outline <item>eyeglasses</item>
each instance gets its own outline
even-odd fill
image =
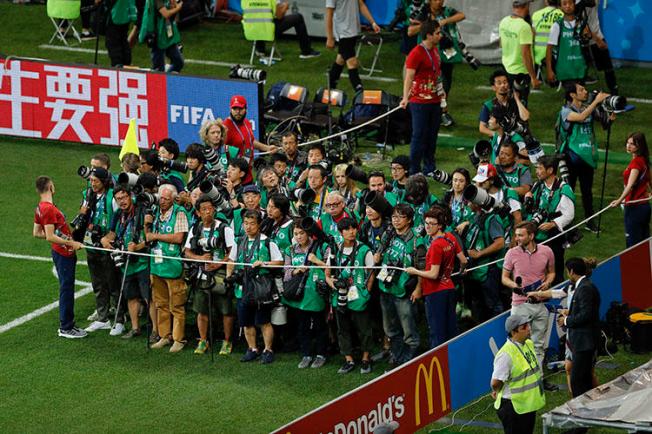
[[[335,208],[337,207],[343,203],[342,201],[340,201],[333,203],[325,204],[325,207],[330,208]]]
[[[435,226],[440,224],[438,222],[426,221],[425,222],[425,226]]]
[[[393,219],[406,219],[407,217],[408,216],[396,214],[394,214],[390,217]]]

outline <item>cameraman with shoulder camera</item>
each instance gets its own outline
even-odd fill
[[[118,305],[120,282],[120,276],[111,257],[108,252],[89,249],[87,253],[87,261],[96,303],[96,318],[85,330],[89,332],[111,328],[111,322],[109,316],[109,311],[112,304],[118,311],[118,322],[124,322],[123,307]],[[114,214],[118,208],[117,204],[114,200],[114,190],[112,186],[110,174],[104,168],[97,168],[92,170],[90,177],[91,191],[87,190],[85,203],[89,206],[82,206],[79,213],[86,215],[89,221],[84,237],[84,244],[97,247],[101,247],[101,238],[108,233]]]
[[[372,284],[367,267],[374,266],[374,260],[369,247],[357,240],[358,231],[356,222],[349,218],[345,218],[338,222],[338,229],[343,240],[331,254],[328,265],[345,268],[326,268],[325,273],[325,281],[332,290],[331,306],[334,311],[337,324],[337,335],[340,352],[345,358],[344,364],[338,369],[338,374],[347,374],[355,369],[355,363],[353,357],[353,333],[357,335],[362,355],[360,374],[366,374],[371,372],[370,352],[373,346],[372,331],[372,321],[368,306],[371,297],[370,290]],[[347,267],[359,267],[353,269]]]
[[[499,26],[500,45],[502,49],[502,64],[508,74],[510,82],[514,88],[519,90],[525,103],[527,103],[531,86],[537,90],[542,83],[537,79],[534,63],[532,46],[533,42],[533,33],[532,26],[525,18],[529,19],[529,5],[532,0],[513,0],[512,5],[512,14],[502,19]]]
[[[489,79],[490,84],[496,96],[483,102],[479,118],[479,132],[493,138],[495,134],[495,129],[490,128],[489,123],[491,115],[495,106],[499,104],[506,108],[505,112],[511,117],[517,117],[523,121],[528,121],[530,114],[520,97],[519,93],[511,91],[512,87],[507,73],[503,69],[498,69],[492,73]]]
[[[423,270],[425,265],[426,248],[422,238],[413,228],[415,212],[409,204],[399,204],[394,208],[391,218],[393,230],[385,232],[384,236],[381,240],[381,249],[373,256],[377,265],[383,265],[377,276],[381,293],[381,305],[384,331],[390,342],[392,356],[395,364],[399,365],[409,361],[417,355],[420,340],[419,333],[416,323],[416,307],[415,303],[422,295],[420,282],[418,276],[410,276],[407,272],[388,267],[406,268],[411,267]]]
[[[193,309],[197,314],[197,325],[200,339],[194,354],[204,354],[213,342],[209,342],[209,313],[210,305],[222,315],[224,334],[224,340],[219,355],[229,355],[232,351],[232,338],[235,315],[233,303],[233,291],[225,281],[224,264],[202,263],[191,262],[189,268],[188,277],[194,290]],[[226,261],[230,252],[234,245],[234,237],[232,229],[226,224],[214,218],[216,209],[210,197],[203,193],[196,201],[195,206],[201,218],[193,226],[189,232],[184,249],[184,256],[190,259],[212,261]]]
[[[178,15],[182,8],[183,4],[183,0],[147,0],[146,2],[139,34],[139,42],[147,44],[151,51],[152,69],[156,71],[167,72],[174,72],[179,73],[182,69],[184,65],[184,60],[179,45],[181,41],[181,37],[177,25]],[[165,60],[166,54],[171,62],[170,68],[166,71]]]
[[[536,167],[536,174],[538,181],[534,185],[531,191],[525,195],[525,207],[529,215],[528,220],[533,222],[539,227],[534,241],[541,242],[557,235],[572,223],[575,215],[575,197],[571,187],[561,179],[557,178],[556,174],[559,163],[555,156],[544,156],[538,160]],[[546,243],[553,251],[555,259],[555,284],[562,281],[564,270],[564,245],[567,237],[562,236],[556,238],[550,242]]]
[[[186,165],[178,162],[176,160],[179,156],[180,151],[177,142],[170,138],[162,139],[158,144],[158,156],[161,164],[159,165],[160,169],[159,178],[161,179],[161,183],[166,182],[174,185],[177,189],[177,191],[183,191],[185,188],[185,182],[182,174],[178,169]],[[185,167],[184,171],[188,169]]]
[[[127,186],[119,185],[114,190],[114,197],[120,209],[115,213],[111,222],[109,232],[100,240],[103,248],[134,252],[145,250],[146,244],[144,229],[144,210],[142,205],[135,206],[132,199],[131,192]],[[155,317],[155,308],[150,304],[149,257],[118,252],[112,252],[111,255],[116,266],[119,267],[124,277],[124,286],[122,290],[127,303],[132,329],[122,337],[128,339],[142,334],[139,324],[140,299],[147,304],[151,318]],[[118,336],[124,333],[125,326],[118,319],[109,332],[111,336]]]
[[[157,330],[160,337],[159,341],[152,345],[152,348],[159,349],[171,344],[170,352],[175,353],[181,351],[185,344],[184,335],[185,319],[186,286],[183,276],[183,266],[181,260],[181,247],[188,231],[188,223],[185,211],[181,206],[174,203],[177,195],[176,188],[170,184],[162,184],[159,189],[159,203],[155,215],[148,214],[144,217],[146,241],[150,243],[152,256],[150,260],[152,297],[157,311]],[[170,315],[173,316],[174,324],[170,327]],[[178,258],[180,259],[163,258],[163,256]]]
[[[271,310],[278,297],[271,269],[265,267],[269,265],[283,265],[283,257],[276,244],[265,235],[260,232],[262,217],[261,213],[249,208],[243,215],[243,223],[245,235],[230,251],[226,274],[227,282],[236,283],[235,294],[238,299],[237,304],[239,322],[244,328],[248,348],[240,362],[250,362],[260,357],[263,364],[268,364],[274,362],[274,354],[272,348],[274,337],[274,330],[271,323]],[[263,335],[264,345],[264,352],[260,355],[256,342],[256,326],[260,327]],[[241,264],[252,264],[246,266]]]
[[[607,113],[602,109],[601,105],[610,95],[599,91],[590,104],[586,105],[590,92],[582,85],[575,82],[570,82],[564,85],[566,104],[561,110],[558,116],[559,133],[558,140],[558,150],[563,156],[568,168],[568,182],[571,188],[575,190],[576,181],[579,179],[585,218],[593,215],[593,194],[592,190],[594,175],[598,160],[598,145],[595,135],[593,123],[595,116],[608,122],[615,120],[615,114],[610,115],[606,120]],[[597,234],[598,228],[592,220],[587,222],[585,228]]]

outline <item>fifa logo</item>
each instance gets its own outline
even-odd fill
[[[439,389],[441,404],[441,410],[444,414],[448,408],[446,397],[445,381],[441,365],[437,356],[433,355],[427,370],[425,363],[420,363],[417,370],[415,380],[414,404],[415,408],[415,423],[418,427],[421,422],[421,415],[420,400],[421,396],[420,391],[421,379],[423,378],[425,386],[428,409],[428,415],[432,415],[434,411],[433,386],[433,376],[435,373],[434,369],[436,366],[436,372],[439,383]]]

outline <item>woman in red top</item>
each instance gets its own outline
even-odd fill
[[[425,21],[421,27],[422,43],[412,49],[406,60],[403,93],[403,98],[400,104],[405,109],[409,103],[412,120],[412,134],[410,148],[410,174],[421,173],[432,173],[435,169],[435,156],[437,137],[441,120],[441,97],[444,93],[440,77],[441,69],[437,45],[441,37],[440,24],[436,21]],[[423,158],[423,172],[420,164]]]
[[[421,288],[425,301],[426,314],[429,330],[429,338],[430,348],[434,348],[452,338],[457,334],[456,312],[456,299],[455,286],[451,278],[455,262],[455,256],[459,258],[462,270],[466,267],[467,261],[454,235],[444,232],[444,228],[450,224],[450,214],[441,207],[434,207],[424,214],[426,232],[433,240],[426,255],[426,263],[424,271],[411,267],[406,269],[407,273],[421,277]]]
[[[651,208],[648,200],[638,200],[649,198],[650,173],[649,152],[644,133],[636,132],[628,136],[626,144],[626,151],[632,155],[632,159],[623,174],[625,187],[620,197],[611,203],[612,208],[624,202],[624,215],[626,246],[630,247],[650,237],[650,226]]]

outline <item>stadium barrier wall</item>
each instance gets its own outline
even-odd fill
[[[120,146],[125,135],[131,118],[137,119],[139,147],[144,148],[167,137],[175,138],[183,152],[189,143],[199,142],[199,128],[205,120],[228,117],[230,97],[235,94],[245,95],[249,108],[248,116],[259,136],[263,85],[252,81],[208,78],[126,69],[99,68],[91,65],[67,64],[0,56],[0,134],[13,136]]]
[[[423,354],[410,362],[347,393],[278,429],[273,433],[282,434],[314,433],[327,434],[370,434],[377,425],[396,420],[400,425],[396,433],[412,433],[488,393],[494,354],[505,342],[504,322],[510,312],[506,312]],[[599,289],[602,297],[600,313],[603,318],[612,301],[623,301],[640,308],[652,307],[652,291],[651,240],[647,240],[618,254],[602,263],[594,270],[592,279]]]

